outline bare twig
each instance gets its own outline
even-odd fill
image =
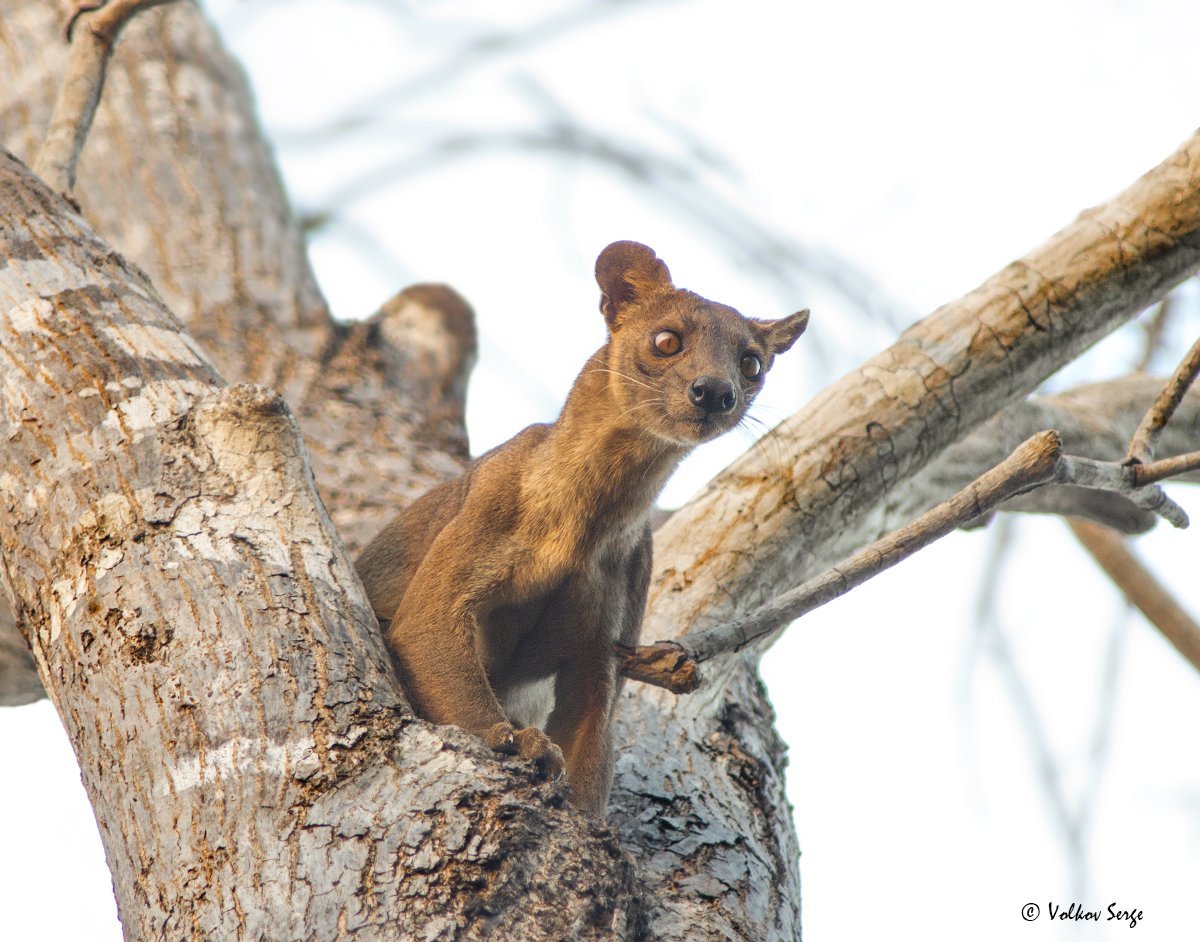
[[[722,653],[739,650],[782,629],[795,619],[845,593],[1010,498],[1050,483],[1119,493],[1141,507],[1159,514],[1179,528],[1188,526],[1187,515],[1156,485],[1139,487],[1133,467],[1062,454],[1059,433],[1045,430],[1022,443],[1011,455],[943,503],[866,547],[845,561],[736,620],[655,645],[617,649],[623,675],[684,693],[699,686],[698,665]]]
[[[129,20],[141,10],[167,3],[172,0],[114,0],[106,3],[85,2],[78,5],[67,22],[66,35],[72,43],[72,51],[45,139],[33,169],[54,189],[68,196],[73,191],[79,157],[91,126],[103,87],[106,67],[121,31]],[[84,27],[76,37],[75,28],[80,21]]]
[[[1131,472],[1135,487],[1140,487],[1196,470],[1200,470],[1200,451],[1184,454],[1146,464],[1137,464],[1128,466]]]
[[[723,651],[740,649],[824,603],[835,598],[959,527],[963,521],[991,509],[1009,497],[1053,479],[1062,457],[1060,439],[1055,431],[1036,434],[1021,445],[1006,459],[949,499],[906,525],[876,541],[844,562],[800,586],[778,596],[770,602],[737,621],[683,637],[678,643],[692,659],[702,662]]]
[[[1156,579],[1115,531],[1085,520],[1070,518],[1069,523],[1075,535],[1120,590],[1196,669],[1200,671],[1200,626]]]
[[[1155,401],[1145,415],[1131,439],[1125,458],[1126,465],[1147,464],[1153,460],[1155,442],[1189,387],[1200,371],[1200,340],[1197,340],[1177,368]]]

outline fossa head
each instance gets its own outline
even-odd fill
[[[626,240],[608,245],[596,260],[596,277],[602,293],[600,307],[609,329],[607,364],[611,389],[626,417],[647,433],[672,444],[690,448],[732,429],[745,416],[776,356],[790,348],[806,327],[809,313],[806,309],[779,320],[759,320],[745,317],[732,307],[711,302],[692,292],[676,288],[665,265],[649,247]]]

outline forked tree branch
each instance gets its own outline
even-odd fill
[[[1020,445],[1010,456],[943,503],[864,548],[844,561],[740,618],[678,639],[632,648],[617,646],[623,676],[683,693],[695,691],[702,681],[698,665],[720,654],[738,651],[775,633],[799,617],[840,596],[1009,499],[1048,484],[1066,485],[1119,493],[1181,528],[1188,525],[1187,515],[1156,485],[1138,487],[1133,467],[1062,454],[1059,434],[1044,430]],[[1163,471],[1156,463],[1144,468],[1153,474]]]
[[[1162,517],[1177,528],[1186,528],[1189,520],[1182,508],[1154,483],[1139,484],[1137,473],[1129,465],[1098,461],[1085,457],[1063,456],[1056,477],[1056,483],[1069,484],[1122,495],[1140,507]],[[1180,464],[1170,461],[1144,466],[1153,482],[1192,469],[1186,461]]]
[[[792,621],[843,594],[951,532],[981,518],[1003,502],[1051,484],[1115,494],[1183,529],[1188,526],[1187,514],[1155,482],[1200,468],[1200,451],[1152,462],[1154,445],[1200,371],[1200,344],[1198,340],[1169,378],[1132,435],[1123,463],[1109,462],[1061,454],[1061,437],[1054,430],[1038,433],[1022,444],[1009,456],[952,497],[822,573],[739,618],[675,640],[637,647],[615,646],[623,676],[666,688],[677,694],[695,691],[703,681],[697,665],[723,653],[738,651],[785,628]]]
[[[66,28],[67,39],[72,42],[72,50],[47,133],[33,169],[55,190],[69,196],[74,188],[79,157],[91,127],[103,89],[106,67],[122,30],[132,17],[142,10],[168,3],[173,0],[116,0],[106,3],[82,3],[73,11]],[[83,29],[76,34],[75,28],[82,17]]]

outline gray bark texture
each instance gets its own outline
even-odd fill
[[[77,179],[82,216],[7,154],[0,162],[0,563],[17,618],[0,619],[0,703],[38,695],[21,660],[28,649],[72,739],[101,830],[127,939],[784,939],[799,937],[798,851],[783,786],[784,752],[750,652],[706,665],[707,684],[687,698],[629,684],[621,702],[611,828],[590,824],[521,764],[498,760],[469,735],[414,719],[389,669],[377,627],[346,557],[395,506],[461,469],[467,455],[461,399],[476,348],[470,308],[449,289],[426,285],[401,293],[368,321],[348,327],[332,320],[317,289],[242,78],[195,7],[185,2],[135,19],[118,48]],[[972,292],[908,330],[895,345],[827,390],[659,529],[646,641],[730,619],[837,560],[982,471],[948,448],[985,463],[994,424],[1017,441],[1044,415],[1098,442],[1116,422],[1133,427],[1157,387],[1115,395],[1022,401],[1042,380],[1200,267],[1200,140],[1192,139],[1162,166]],[[0,141],[27,162],[40,144],[63,65],[57,4],[0,0]],[[1191,398],[1174,421],[1198,422]]]

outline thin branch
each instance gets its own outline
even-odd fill
[[[1140,487],[1196,470],[1200,470],[1200,451],[1196,451],[1161,460],[1147,464],[1137,464],[1128,466],[1131,472],[1135,487]]]
[[[91,127],[103,88],[107,64],[121,32],[130,19],[141,11],[173,0],[114,0],[108,3],[81,3],[73,11],[66,28],[67,39],[72,42],[72,50],[47,133],[33,169],[55,190],[69,196],[74,188],[79,157]],[[75,37],[75,27],[81,19],[85,28]]]
[[[1200,627],[1128,547],[1118,534],[1108,528],[1083,520],[1072,518],[1068,521],[1074,534],[1120,590],[1196,669],[1200,671]]]
[[[1153,511],[1180,528],[1188,526],[1187,515],[1156,485],[1137,487],[1132,467],[1062,454],[1059,433],[1045,430],[1022,443],[1011,455],[943,503],[873,543],[836,566],[797,587],[783,593],[742,618],[670,641],[631,649],[617,648],[623,675],[685,693],[699,686],[698,665],[722,653],[737,651],[776,632],[804,614],[840,596],[1010,498],[1050,483],[1120,493],[1142,508]]]
[[[1200,370],[1200,340],[1197,340],[1178,366],[1158,397],[1145,415],[1131,439],[1125,458],[1125,464],[1148,464],[1153,458],[1155,444],[1160,433],[1167,423]]]
[[[1012,496],[1053,479],[1062,457],[1058,433],[1050,431],[1035,435],[1019,446],[1009,457],[943,503],[873,543],[841,563],[796,588],[784,593],[738,621],[683,637],[678,643],[693,660],[702,662],[724,651],[738,650],[851,589],[961,526],[962,522],[987,511]]]

